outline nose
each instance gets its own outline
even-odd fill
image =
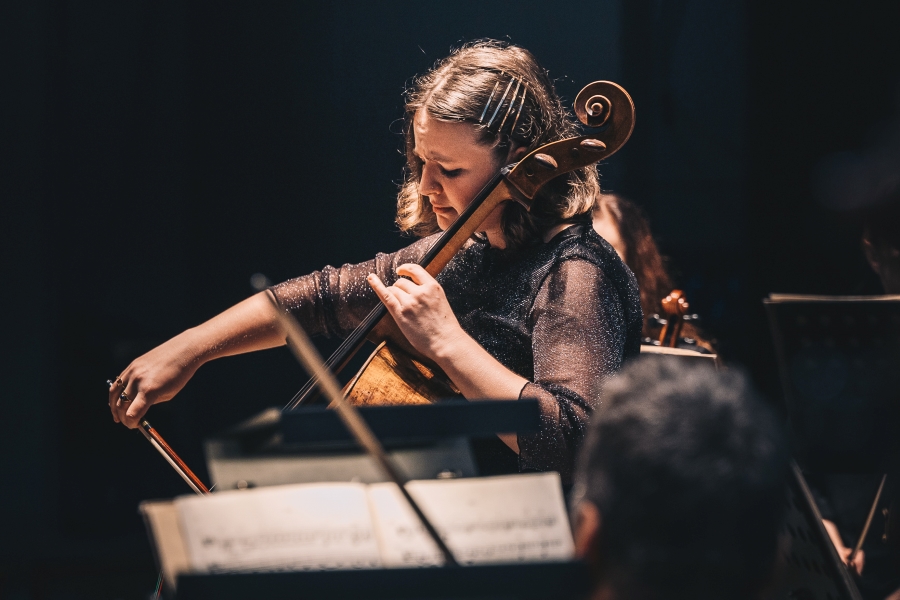
[[[433,196],[439,194],[442,190],[436,176],[436,166],[425,163],[422,167],[421,175],[419,183],[419,193],[424,196]]]

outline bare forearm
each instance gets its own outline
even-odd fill
[[[263,291],[239,303],[200,325],[188,330],[181,334],[194,350],[196,359],[201,364],[217,358],[285,345],[285,338],[276,325],[276,310],[270,298],[270,292]]]
[[[501,364],[472,338],[462,333],[435,353],[434,359],[450,378],[465,397],[473,399],[517,399],[520,392],[527,382],[524,378],[514,373]]]
[[[500,363],[472,338],[460,331],[460,336],[442,348],[434,358],[466,398],[474,400],[483,399],[516,400],[528,381],[510,370]],[[499,434],[500,439],[518,454],[519,450],[517,434]]]
[[[836,525],[831,521],[823,518],[823,524],[833,544],[839,552],[846,549]]]
[[[267,292],[261,292],[227,310],[206,322],[182,333],[134,360],[119,376],[109,392],[109,402],[114,420],[132,428],[136,427],[152,404],[170,400],[180,391],[201,365],[215,358],[283,345],[285,341],[276,324],[277,312]]]

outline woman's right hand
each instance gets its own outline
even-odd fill
[[[137,427],[151,405],[170,400],[183,388],[199,367],[207,361],[222,357],[284,345],[284,335],[277,326],[277,315],[271,292],[263,291],[243,301],[204,323],[186,331],[136,359],[117,377],[109,391],[109,404],[114,420],[132,428]],[[123,390],[128,400],[119,399]]]
[[[186,384],[202,363],[191,341],[191,330],[188,330],[134,360],[115,380],[109,391],[109,404],[114,421],[133,429],[137,427],[150,407],[155,404],[171,400]],[[123,390],[127,400],[119,398]]]

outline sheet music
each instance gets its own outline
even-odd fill
[[[194,571],[217,572],[237,570],[294,570],[375,568],[382,565],[367,501],[366,485],[350,483],[326,483],[281,486],[249,490],[220,492],[209,496],[180,498],[176,500],[187,549]]]
[[[451,480],[411,481],[406,487],[445,540],[460,564],[476,564],[530,561],[565,560],[574,557],[574,547],[558,474],[554,473],[533,474]],[[384,565],[397,567],[442,564],[442,557],[393,482],[369,485],[369,497]]]

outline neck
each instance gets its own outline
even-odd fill
[[[491,247],[499,249],[505,249],[507,244],[505,238],[501,230],[488,230],[483,233],[485,233],[487,237]]]
[[[573,225],[570,223],[561,223],[549,229],[544,235],[543,240],[545,243],[548,242],[556,236],[556,235]]]
[[[507,246],[505,238],[501,230],[486,230],[484,232],[487,237],[491,247],[499,249],[503,249]],[[546,243],[553,239],[556,235],[565,230],[573,226],[571,223],[565,223],[554,226],[544,234],[542,241]]]

